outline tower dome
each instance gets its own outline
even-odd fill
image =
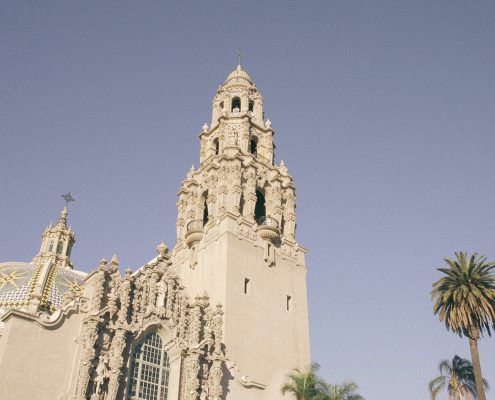
[[[236,69],[229,74],[225,81],[224,86],[235,86],[239,85],[246,86],[253,86],[253,83],[248,73],[242,69],[241,65],[239,64],[238,64]]]

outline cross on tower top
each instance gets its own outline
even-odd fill
[[[68,194],[62,194],[62,196],[65,201],[65,204],[67,208],[68,203],[75,201],[75,200],[72,196],[70,192],[66,193]]]
[[[239,49],[241,48],[237,49],[238,63],[239,67],[241,65],[242,55],[241,49]]]

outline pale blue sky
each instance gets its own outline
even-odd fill
[[[423,1],[204,2],[112,1],[51,2],[1,1],[0,6],[0,261],[29,260],[37,253],[43,228],[56,219],[63,204],[60,194],[70,190],[76,199],[68,217],[77,235],[72,261],[82,270],[90,271],[102,257],[120,256],[121,266],[135,269],[155,255],[155,246],[162,238],[172,247],[175,237],[176,193],[191,164],[198,165],[198,133],[211,116],[210,99],[236,63],[235,49],[241,47],[245,55],[243,64],[264,96],[266,113],[276,130],[277,160],[283,159],[296,182],[298,201],[298,240],[308,248],[308,284],[312,356],[322,365],[321,374],[333,382],[354,378],[367,400],[428,399],[427,382],[435,376],[437,363],[456,354],[469,358],[469,343],[448,332],[432,313],[431,283],[441,275],[434,269],[457,250],[478,251],[495,261],[495,72],[495,2]],[[480,344],[482,368],[495,393],[495,339],[486,338]]]

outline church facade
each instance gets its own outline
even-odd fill
[[[0,263],[0,398],[4,400],[103,400],[132,399],[171,400],[274,400],[283,398],[280,389],[288,372],[295,367],[305,368],[310,362],[306,283],[305,249],[296,241],[295,187],[284,163],[274,164],[274,133],[270,121],[264,119],[262,96],[247,73],[238,65],[213,97],[211,125],[205,124],[200,135],[199,169],[190,169],[178,192],[177,242],[171,251],[162,241],[156,248],[157,256],[136,270],[121,274],[117,257],[101,260],[97,269],[88,274],[74,269],[70,257],[76,236],[67,223],[67,207],[61,213],[58,223],[48,226],[43,234],[41,248],[31,262]]]

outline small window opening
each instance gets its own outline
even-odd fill
[[[248,294],[249,296],[250,292],[250,280],[247,278],[245,278],[244,283],[244,294]]]
[[[257,144],[258,142],[256,137],[253,137],[250,141],[250,153],[256,156],[257,154]]]
[[[244,210],[245,202],[244,196],[242,193],[241,196],[239,206],[239,212],[242,216],[244,214]]]
[[[57,246],[57,254],[61,254],[63,249],[63,243],[61,242],[59,242]]]
[[[215,154],[218,155],[219,153],[219,140],[220,139],[216,138],[213,143],[214,145],[215,150]]]
[[[224,102],[222,101],[219,105],[220,111],[222,111],[224,107]]]
[[[241,101],[239,97],[236,97],[232,99],[232,104],[231,111],[234,112],[240,112],[241,108]]]
[[[70,245],[67,250],[67,256],[70,257],[72,248],[72,246]]]
[[[48,247],[48,251],[50,252],[53,251],[54,246],[54,242],[51,240],[49,243]]]
[[[260,222],[264,222],[264,218],[266,217],[266,213],[265,200],[264,196],[261,192],[257,190],[256,193],[255,215],[255,217],[256,221]]]
[[[208,210],[207,202],[206,199],[205,199],[203,207],[203,226],[207,224],[209,219]],[[206,197],[207,199],[207,196]]]
[[[254,101],[250,100],[252,101],[249,101],[249,111],[252,112],[253,112],[254,108]]]
[[[291,307],[291,296],[287,295],[286,300],[286,307],[287,311],[289,311]]]

